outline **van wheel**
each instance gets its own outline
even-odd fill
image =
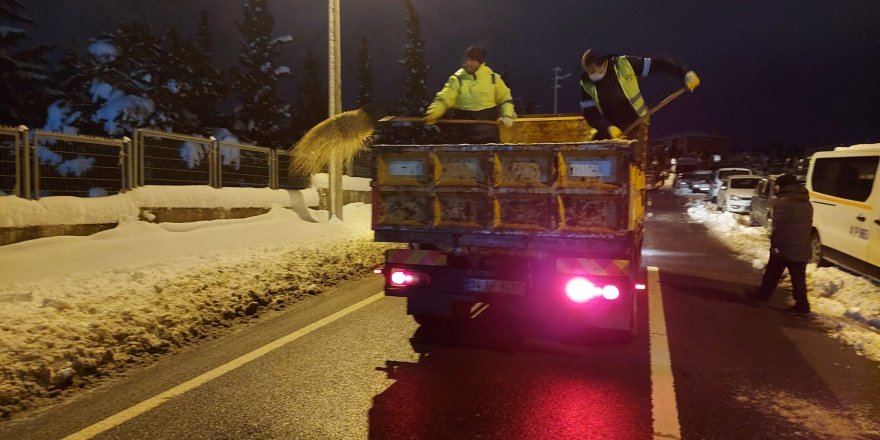
[[[823,267],[827,265],[822,257],[821,253],[821,249],[822,245],[818,233],[814,232],[811,235],[811,253],[812,253],[810,262],[815,264],[819,267]]]

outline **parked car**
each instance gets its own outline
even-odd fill
[[[752,226],[762,226],[768,228],[772,228],[772,204],[776,197],[777,193],[775,182],[779,174],[763,177],[754,191],[750,205],[749,221]],[[807,176],[796,176],[800,184],[804,184]]]
[[[736,213],[748,213],[750,208],[751,200],[754,190],[761,181],[761,177],[750,175],[732,175],[725,178],[724,182],[720,187],[718,197],[718,206],[724,211]]]
[[[715,172],[711,170],[698,170],[693,173],[689,186],[692,192],[697,193],[708,193],[710,189],[710,184]]]
[[[751,175],[755,174],[748,168],[738,168],[733,167],[729,168],[720,168],[715,171],[714,177],[710,183],[710,188],[708,196],[713,203],[718,203],[718,195],[725,178],[732,175]]]
[[[832,151],[818,152],[813,155],[809,168],[806,185],[814,208],[813,225],[813,243],[814,261],[820,263],[825,260],[876,278],[880,279],[880,177],[878,173],[880,162],[880,143],[836,148]]]
[[[690,183],[693,178],[693,172],[681,172],[676,174],[673,184],[673,188],[678,189],[690,189]]]

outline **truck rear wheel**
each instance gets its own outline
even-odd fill
[[[434,327],[442,325],[450,321],[449,317],[433,315],[415,314],[417,315],[412,315],[414,320],[421,326]]]

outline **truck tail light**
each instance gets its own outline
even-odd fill
[[[619,298],[620,294],[619,287],[612,285],[607,285],[602,288],[602,296],[607,300],[614,300]]]
[[[425,273],[415,271],[411,271],[399,269],[392,269],[388,278],[389,284],[394,287],[405,287],[422,286],[430,284],[430,276]]]
[[[584,277],[576,276],[571,278],[566,282],[565,289],[566,297],[573,302],[578,303],[584,303],[594,298],[602,297],[608,300],[614,300],[620,298],[620,291],[617,286],[610,284],[600,287]]]

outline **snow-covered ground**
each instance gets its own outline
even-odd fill
[[[57,197],[29,203],[0,196],[0,209],[17,203],[30,211],[19,211],[10,224],[45,224],[46,216],[59,211],[86,223],[122,219],[117,228],[86,237],[51,237],[0,247],[0,417],[39,404],[102,376],[183,346],[233,322],[314,294],[343,280],[362,275],[382,259],[382,253],[389,245],[371,242],[370,205],[354,204],[345,206],[344,222],[327,219],[327,212],[308,209],[315,196],[314,190],[284,193],[242,188],[242,192],[194,188],[154,188],[98,200]],[[869,358],[880,361],[880,336],[873,329],[880,327],[880,289],[870,282],[836,268],[808,268],[811,302],[820,322],[833,334]],[[691,217],[701,222],[741,258],[760,268],[767,259],[768,240],[766,230],[744,226],[731,214],[716,212],[711,204],[695,200],[687,207]],[[155,224],[136,220],[138,207],[240,206],[246,199],[273,206],[269,213],[248,219],[208,221],[182,224]],[[12,218],[4,208],[0,217]]]
[[[814,263],[807,266],[807,282],[809,299],[816,321],[833,336],[854,347],[862,355],[880,363],[880,286],[869,280],[834,267],[817,267]],[[701,196],[688,203],[688,213],[691,218],[704,224],[713,235],[728,246],[736,257],[762,270],[769,259],[769,234],[767,228],[747,226],[741,217],[731,213],[718,211],[713,204],[703,200]],[[787,273],[780,283],[780,289],[792,289]],[[680,194],[685,195],[690,193],[685,190]]]
[[[317,293],[341,281],[363,275],[382,260],[383,251],[390,245],[372,243],[369,205],[351,204],[344,207],[343,222],[302,205],[288,210],[276,202],[267,214],[244,219],[155,224],[136,220],[130,203],[117,200],[124,213],[118,227],[86,237],[64,236],[39,239],[0,247],[0,417],[41,403],[113,371],[175,349],[243,319]],[[32,213],[38,216],[40,206],[82,215],[76,219],[91,219],[88,207],[95,200],[63,197],[43,199]],[[164,189],[170,201],[198,200],[210,192],[199,188]],[[20,214],[17,223],[38,224],[42,222]],[[149,187],[139,196],[129,194],[121,198],[157,196]],[[220,190],[211,190],[232,202],[240,202],[240,196],[222,196]],[[116,208],[93,211],[93,215],[106,216]],[[309,194],[300,194],[292,199],[308,199]],[[102,203],[114,205],[107,197]]]

